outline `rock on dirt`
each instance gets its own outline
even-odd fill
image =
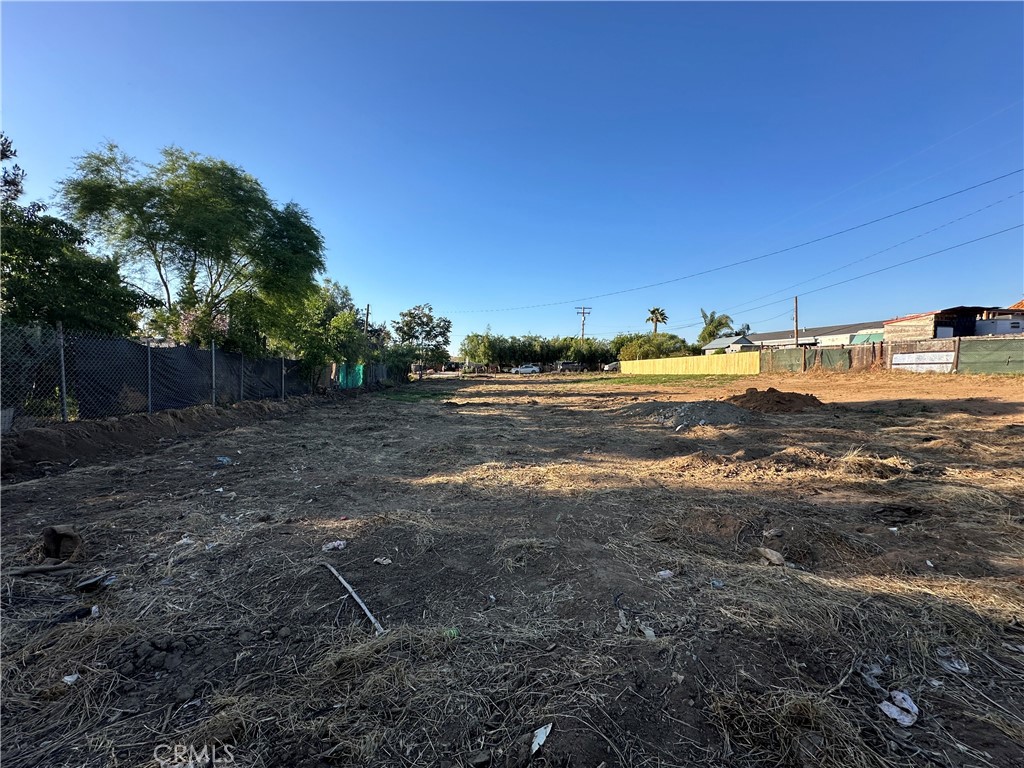
[[[761,392],[756,388],[748,388],[745,393],[727,398],[727,402],[732,403],[750,411],[765,413],[799,413],[809,408],[821,407],[823,403],[813,395],[790,392],[784,392],[770,387]]]
[[[703,426],[728,426],[748,423],[757,419],[756,415],[729,403],[709,400],[677,404],[661,403],[646,404],[642,407],[632,409],[663,425],[674,427],[678,431]]]

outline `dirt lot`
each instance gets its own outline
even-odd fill
[[[426,381],[407,388],[210,423],[208,434],[129,440],[131,454],[94,452],[75,464],[58,452],[35,470],[25,465],[2,490],[3,766],[93,766],[182,765],[289,766],[843,766],[1012,766],[1024,764],[1024,389],[1020,378],[810,374],[736,379],[659,380],[545,376]],[[69,572],[13,576],[12,568],[41,563],[40,534],[53,525],[72,525],[83,538]],[[768,387],[817,396],[799,412],[750,410],[759,398],[684,406]],[[324,562],[338,569],[387,631],[380,636]],[[906,718],[890,691],[904,691],[918,708],[916,723],[901,727],[878,704]],[[106,573],[117,579],[92,594],[74,590],[83,579]],[[530,755],[534,730],[553,724],[544,746]]]

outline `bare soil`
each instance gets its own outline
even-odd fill
[[[211,409],[186,432],[137,424],[93,451],[56,430],[56,449],[5,447],[2,531],[3,766],[183,766],[205,748],[204,764],[247,766],[843,766],[1012,766],[1024,764],[1024,392],[1020,377],[821,373],[649,384],[623,376],[547,376],[428,380],[394,391],[240,413]],[[823,405],[798,412],[754,412],[743,422],[676,427],[660,415],[686,404],[746,395],[750,387],[815,396]],[[82,537],[70,571],[12,576],[12,569],[42,562],[41,532],[71,524]],[[892,690],[909,694],[920,711],[915,724],[901,727],[879,707]],[[351,584],[387,631],[380,637],[325,562]],[[74,589],[84,579],[109,574],[117,578],[89,593]],[[544,746],[531,755],[532,733],[553,724]],[[764,550],[778,554],[785,566],[767,565]]]

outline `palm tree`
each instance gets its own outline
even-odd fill
[[[705,324],[703,329],[697,339],[699,345],[703,346],[725,335],[733,330],[732,325],[733,321],[731,317],[725,314],[719,315],[713,311],[709,313],[704,311],[702,307],[701,312]]]
[[[653,323],[653,334],[657,333],[658,325],[667,323],[668,317],[664,309],[657,307],[649,309],[649,315],[645,322]]]
[[[735,334],[741,336],[745,336],[753,332],[749,323],[745,323],[735,330]]]

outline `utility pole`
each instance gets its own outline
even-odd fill
[[[370,311],[371,307],[370,304],[367,304],[366,309],[366,313],[364,319],[364,334],[368,335],[370,316]]]
[[[575,307],[577,314],[581,316],[581,341],[585,341],[585,326],[586,316],[591,313],[592,308],[584,306],[580,307]]]
[[[799,347],[798,332],[798,297],[794,295],[794,343],[795,347]]]

